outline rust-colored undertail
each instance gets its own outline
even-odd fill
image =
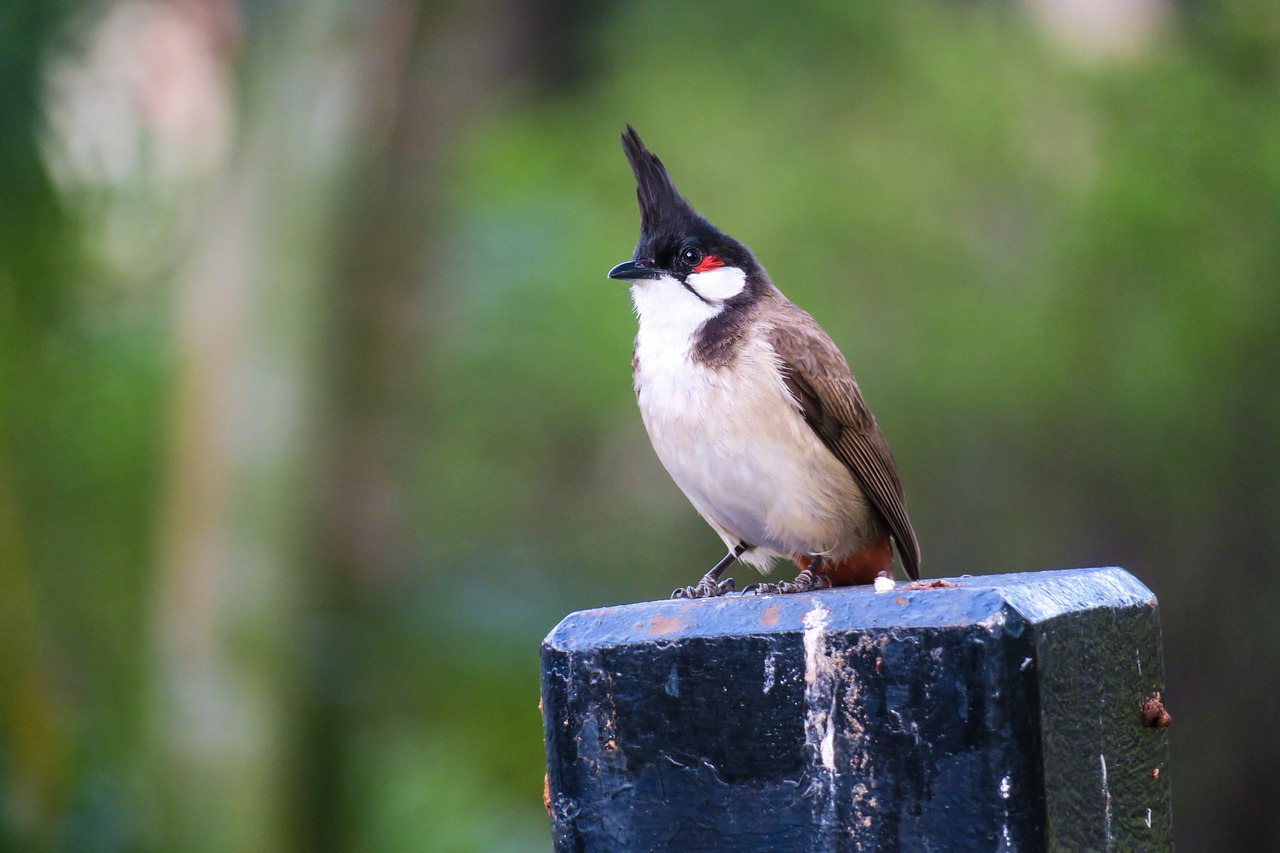
[[[892,578],[893,570],[893,555],[890,537],[886,535],[874,541],[863,549],[836,562],[829,559],[824,560],[818,574],[825,575],[833,586],[846,586],[872,583],[881,572],[886,572]],[[802,571],[808,569],[814,561],[808,555],[799,555],[792,558]]]

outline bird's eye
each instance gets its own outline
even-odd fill
[[[691,266],[695,266],[703,259],[703,253],[696,248],[691,247],[684,250],[681,256],[682,261]]]

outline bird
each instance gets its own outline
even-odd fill
[[[673,591],[671,598],[707,599],[737,590],[733,579],[720,577],[738,560],[766,575],[777,558],[793,560],[800,570],[793,581],[749,584],[742,592],[788,594],[835,586],[871,583],[879,576],[893,577],[893,541],[907,576],[919,579],[920,551],[892,453],[839,348],[816,321],[784,296],[750,250],[697,213],[676,188],[663,164],[629,123],[620,139],[636,181],[641,227],[632,259],[613,266],[607,278],[627,283],[638,322],[632,357],[633,384],[642,420],[657,456],[694,508],[726,544],[729,552],[696,583]]]

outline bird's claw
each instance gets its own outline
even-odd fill
[[[717,597],[736,590],[735,582],[732,577],[717,582],[705,576],[696,586],[688,586],[674,590],[670,599],[696,599]]]
[[[793,581],[787,581],[776,583],[765,583],[761,582],[749,584],[742,591],[742,595],[753,594],[757,595],[768,594],[791,594],[832,587],[830,579],[826,574],[815,575],[811,570],[807,569],[799,573]]]

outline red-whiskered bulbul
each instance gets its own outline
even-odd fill
[[[731,550],[694,586],[676,590],[672,597],[711,597],[734,589],[733,580],[719,577],[737,559],[766,572],[775,557],[791,558],[802,568],[795,581],[752,585],[756,592],[799,592],[822,586],[870,583],[881,573],[892,573],[892,537],[907,575],[918,579],[920,555],[892,454],[839,349],[818,324],[779,291],[750,251],[695,212],[674,186],[664,166],[629,125],[621,140],[636,180],[642,228],[632,260],[616,265],[607,276],[629,282],[639,326],[633,353],[633,380],[641,415],[657,455],[682,491]]]

